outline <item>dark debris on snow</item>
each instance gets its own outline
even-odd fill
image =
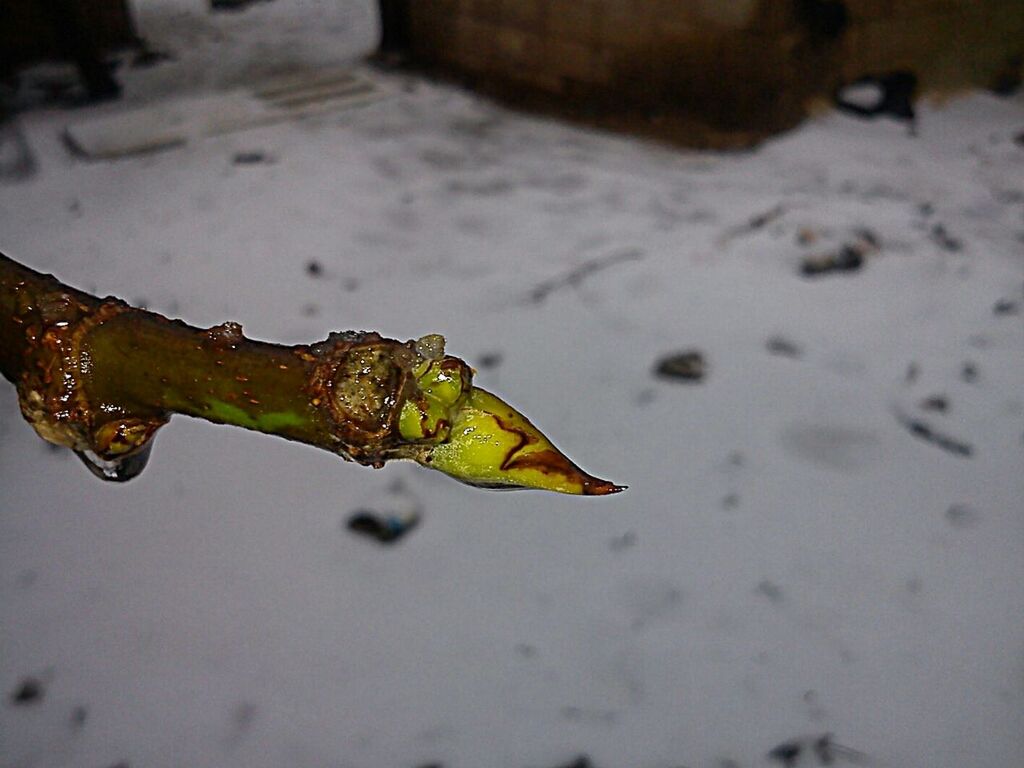
[[[35,704],[42,700],[44,693],[44,687],[42,682],[38,678],[32,677],[25,677],[18,685],[14,691],[10,694],[10,700],[13,705],[20,706]]]
[[[697,350],[686,350],[663,357],[657,363],[655,369],[655,375],[666,380],[691,383],[701,381],[705,378],[707,371],[707,365],[703,354]]]

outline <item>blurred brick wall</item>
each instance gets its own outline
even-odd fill
[[[763,134],[795,123],[804,114],[806,102],[862,75],[901,69],[913,70],[925,89],[991,84],[997,72],[1024,52],[1024,0],[760,0],[413,0],[410,11],[414,58],[422,63],[462,76],[483,89],[579,110],[586,116],[644,114],[646,119],[698,124],[713,132]],[[840,31],[815,14],[839,7],[845,20]]]

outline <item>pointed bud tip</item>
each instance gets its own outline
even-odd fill
[[[471,485],[489,488],[516,488],[545,490],[572,495],[601,496],[622,492],[626,488],[593,476],[584,471],[551,443],[525,416],[493,394],[474,386],[455,414],[449,439],[433,446],[422,463]]]
[[[616,494],[628,489],[628,486],[622,485],[617,485],[608,481],[601,481],[598,483],[589,483],[584,486],[584,495],[611,495]]]

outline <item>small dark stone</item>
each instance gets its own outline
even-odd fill
[[[793,342],[781,336],[773,336],[766,341],[766,348],[771,354],[781,356],[793,358],[795,359],[800,357],[802,353],[801,348]]]
[[[770,602],[777,603],[782,602],[783,596],[783,591],[777,584],[767,579],[763,579],[758,584],[756,588],[756,593],[767,598]]]
[[[735,493],[729,493],[722,497],[721,504],[722,508],[726,510],[731,510],[738,507],[740,503],[740,496]]]
[[[932,239],[939,247],[948,252],[958,252],[962,250],[963,245],[961,240],[953,236],[946,230],[945,226],[940,223],[934,225],[931,232]]]
[[[88,717],[88,711],[85,706],[79,705],[72,710],[70,717],[70,722],[73,728],[80,728],[84,726]]]
[[[382,544],[394,544],[402,538],[418,525],[420,518],[418,513],[403,515],[388,514],[382,515],[369,510],[359,510],[351,515],[346,525],[348,529],[354,533],[369,537]]]
[[[929,396],[922,400],[919,407],[923,410],[944,413],[948,411],[949,407],[949,403],[948,398],[944,395],[937,394]]]
[[[236,152],[232,157],[233,164],[238,165],[251,165],[271,162],[269,156],[262,151],[257,150],[253,151],[246,151]]]
[[[613,537],[609,542],[609,549],[613,552],[619,552],[634,546],[637,542],[637,534],[632,531],[628,531],[620,535]]]
[[[1008,299],[1002,299],[997,301],[993,307],[993,313],[996,315],[1015,315],[1019,313],[1020,309],[1019,303]]]
[[[571,762],[557,767],[558,768],[593,768],[593,763],[587,755],[580,755]]]
[[[916,381],[920,373],[920,369],[917,363],[913,362],[909,364],[905,373],[905,383],[911,384]]]
[[[1018,133],[1014,138],[1014,143],[1020,147],[1024,147],[1024,131]]]
[[[843,245],[838,252],[808,256],[801,261],[801,274],[807,277],[814,277],[836,272],[854,272],[862,268],[864,261],[865,245],[861,243]]]
[[[323,274],[323,265],[318,261],[312,260],[307,263],[306,268],[307,274],[312,277],[317,278]]]
[[[976,509],[968,505],[962,504],[952,504],[946,511],[945,516],[950,525],[956,528],[963,529],[970,528],[976,526],[980,520],[980,516]]]
[[[767,756],[769,759],[780,763],[787,768],[793,768],[799,758],[802,751],[802,747],[801,742],[794,740],[781,743],[768,752]]]
[[[486,370],[493,369],[499,366],[503,360],[503,355],[499,352],[489,352],[481,355],[478,360],[479,367]]]
[[[44,690],[42,682],[36,678],[32,677],[26,677],[12,693],[10,697],[12,704],[20,706],[38,703],[42,698],[44,694]]]
[[[694,350],[680,352],[663,358],[656,364],[655,373],[659,377],[671,380],[685,382],[699,382],[706,376],[706,362],[701,352]]]
[[[863,264],[864,248],[858,244],[854,245],[846,244],[841,247],[835,267],[841,271],[852,271],[860,269]]]
[[[961,368],[961,379],[967,383],[974,383],[978,380],[979,372],[977,366],[972,362],[964,362]]]

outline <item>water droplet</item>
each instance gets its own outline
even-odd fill
[[[138,451],[127,456],[114,459],[103,459],[90,450],[74,452],[90,470],[93,474],[105,481],[118,482],[126,482],[138,476],[145,468],[148,462],[152,447],[151,441]]]

